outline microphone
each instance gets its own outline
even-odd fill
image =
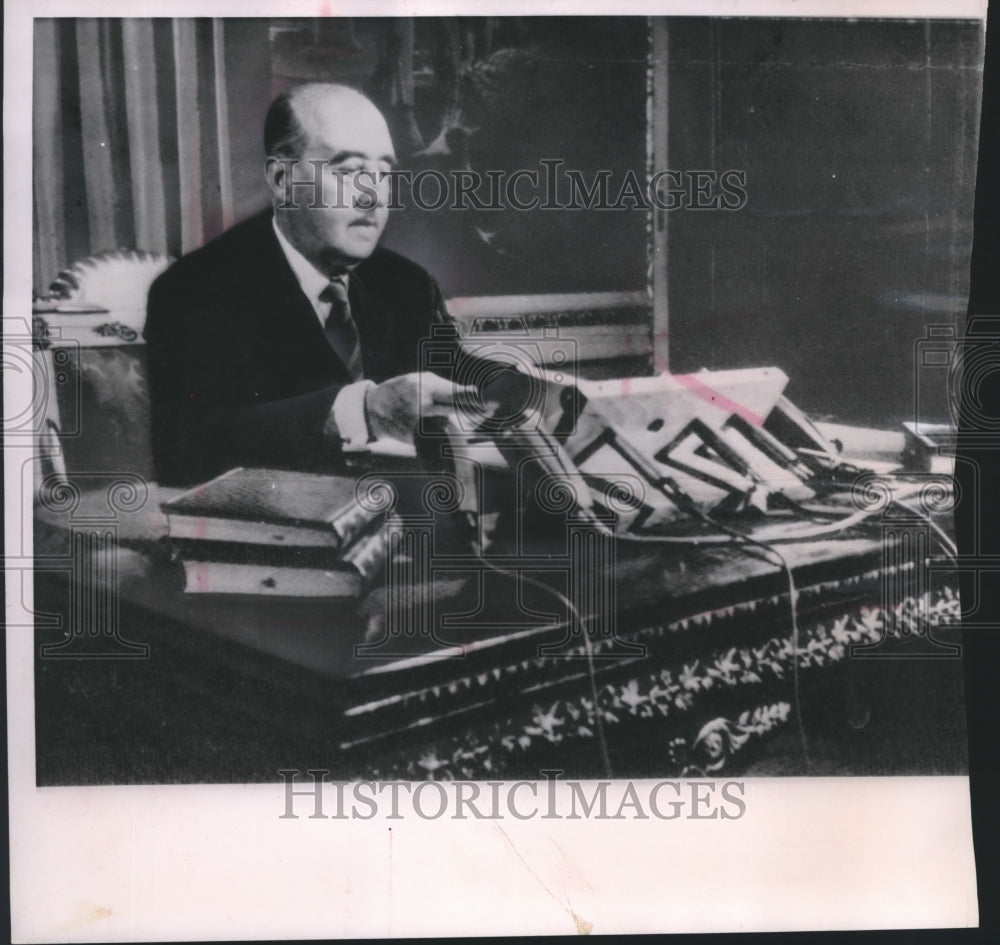
[[[545,498],[539,500],[539,493],[560,506],[565,498],[569,498],[571,511],[577,520],[606,533],[611,531],[596,513],[590,487],[560,442],[550,433],[540,427],[536,420],[522,415],[493,433],[494,443],[508,464],[530,488],[538,505],[544,510],[546,503]]]

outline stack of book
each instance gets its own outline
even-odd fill
[[[168,535],[174,557],[184,565],[186,593],[245,594],[304,597],[358,597],[383,574],[389,537],[384,515],[357,501],[355,478],[280,470],[236,468],[161,505],[168,518]]]

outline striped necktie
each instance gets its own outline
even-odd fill
[[[359,336],[356,324],[351,315],[346,276],[334,277],[319,296],[320,300],[330,303],[330,311],[324,326],[324,332],[330,345],[344,364],[352,382],[363,378],[363,369]]]

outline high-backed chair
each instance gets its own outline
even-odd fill
[[[152,479],[151,451],[149,441],[149,403],[143,335],[147,294],[153,281],[172,261],[165,255],[133,250],[120,250],[87,257],[62,270],[51,284],[48,296],[36,300],[33,309],[34,332],[48,394],[37,446],[41,474],[70,479],[74,472],[128,472]]]

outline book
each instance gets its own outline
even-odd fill
[[[343,550],[382,514],[358,503],[355,493],[357,480],[353,477],[270,469],[252,469],[237,467],[162,504],[161,509],[168,517],[168,532],[171,539],[271,546],[301,546]]]
[[[284,548],[189,540],[171,541],[174,556],[182,563],[185,574],[185,592],[192,593],[264,595],[268,596],[349,598],[359,596],[384,573],[389,541],[387,524],[383,523],[364,532],[341,556],[331,549],[312,547]]]
[[[361,596],[363,583],[359,575],[348,570],[336,568],[331,569],[288,567],[265,564],[238,563],[212,560],[184,560],[185,593],[265,595],[284,597],[310,597],[353,598]]]

